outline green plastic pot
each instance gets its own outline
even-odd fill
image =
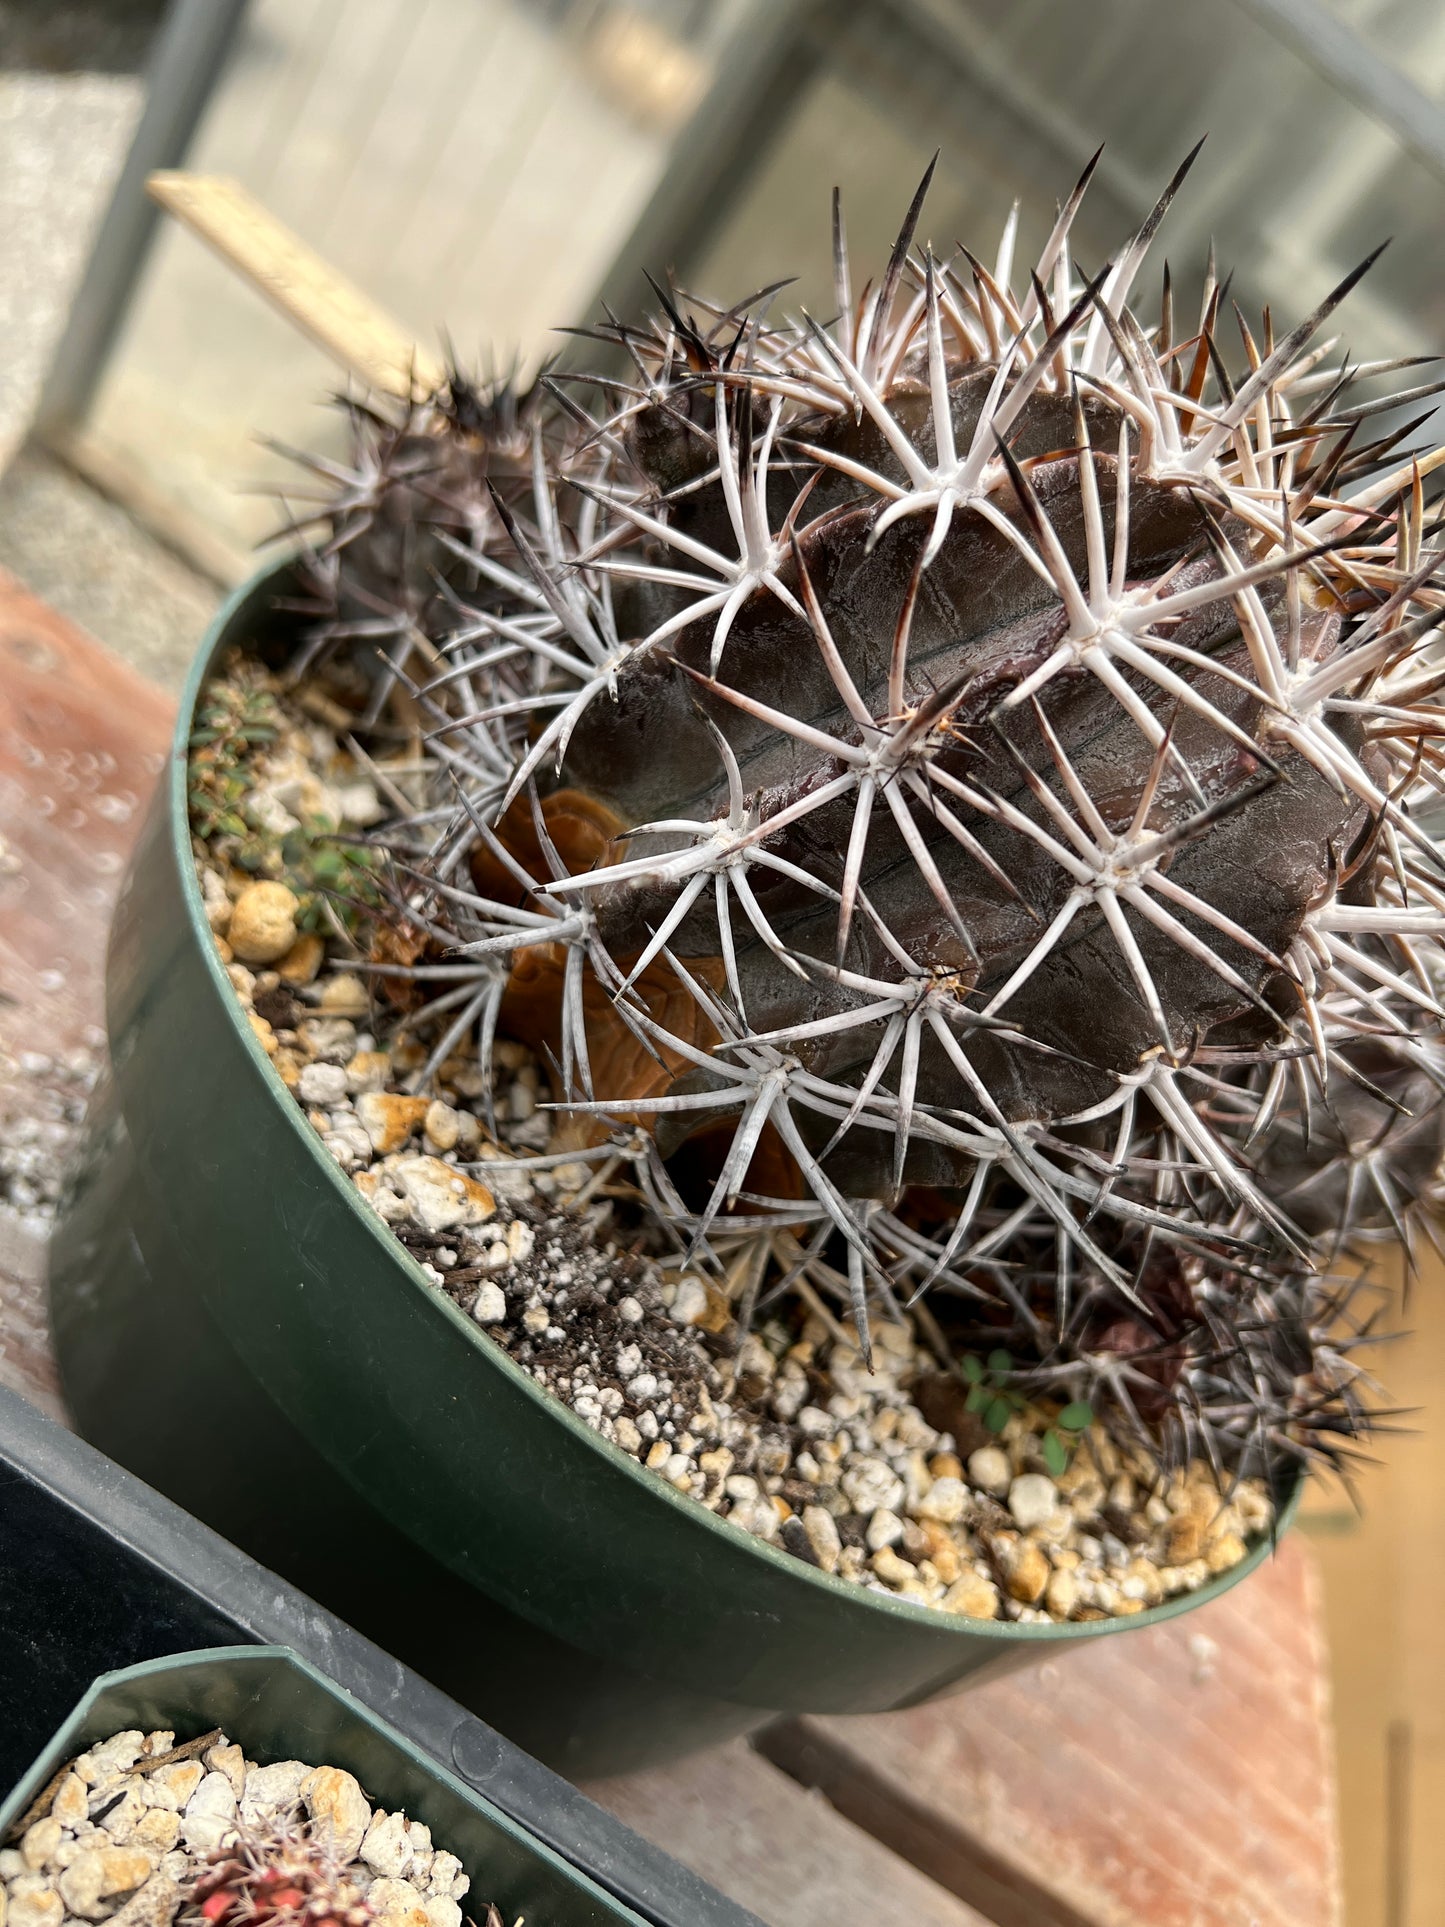
[[[243,589],[220,613],[190,677],[172,752],[116,910],[107,974],[112,1079],[96,1096],[74,1186],[52,1247],[52,1305],[64,1389],[84,1435],[312,1593],[523,1744],[575,1776],[629,1770],[755,1727],[775,1713],[881,1711],[922,1701],[975,1676],[1099,1636],[1095,1626],[968,1621],[838,1581],[712,1516],[593,1433],[519,1369],[425,1277],[339,1171],[270,1067],[225,977],[201,908],[186,822],[186,749],[195,697],[224,647],[284,647],[273,603],[285,573],[276,570]],[[1107,1627],[1128,1633],[1208,1602],[1268,1556],[1266,1546],[1197,1592]]]
[[[458,1855],[472,1880],[471,1910],[479,1918],[489,1900],[498,1903],[507,1922],[522,1917],[540,1927],[644,1927],[641,1919],[428,1757],[318,1671],[284,1647],[220,1647],[157,1659],[100,1676],[0,1809],[0,1841],[54,1776],[75,1755],[119,1731],[169,1729],[182,1741],[220,1727],[250,1758],[262,1763],[290,1759],[340,1767],[356,1776],[371,1800],[429,1826],[438,1846]]]

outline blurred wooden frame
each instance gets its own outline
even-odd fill
[[[443,362],[419,346],[393,317],[276,218],[239,183],[229,178],[169,170],[151,173],[146,184],[150,195],[163,209],[200,238],[295,327],[366,388],[404,398],[434,393],[447,379]]]
[[[146,176],[151,199],[197,236],[362,388],[404,398],[436,391],[446,379],[443,362],[418,346],[393,317],[321,257],[232,179],[167,169]],[[131,450],[114,446],[92,424],[61,419],[48,425],[43,439],[57,455],[105,496],[120,505],[191,568],[226,590],[240,585],[256,570],[256,557],[198,514],[181,494],[150,473]]]

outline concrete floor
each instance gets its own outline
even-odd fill
[[[0,69],[0,256],[6,267],[0,282],[0,337],[6,348],[0,360],[0,460],[17,445],[33,410],[57,337],[141,103],[140,84],[134,76],[102,73],[48,73]]]
[[[63,615],[84,628],[150,680],[171,691],[178,691],[220,595],[216,586],[187,567],[143,528],[43,450],[25,447],[0,479],[0,564]]]
[[[177,688],[218,593],[121,512],[44,452],[25,447],[26,431],[80,274],[141,106],[143,60],[165,0],[0,0],[0,260],[0,342],[0,565],[160,685]]]

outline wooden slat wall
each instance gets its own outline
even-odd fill
[[[1445,1632],[1445,1264],[1430,1256],[1391,1321],[1401,1335],[1372,1361],[1394,1402],[1405,1410],[1401,1435],[1379,1438],[1374,1449],[1381,1463],[1360,1479],[1363,1512],[1356,1514],[1341,1497],[1321,1490],[1307,1509],[1306,1527],[1322,1576],[1332,1671],[1343,1833],[1346,1904],[1349,1927],[1437,1927],[1445,1916]]]

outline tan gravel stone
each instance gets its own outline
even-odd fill
[[[187,1760],[160,1767],[146,1777],[144,1784],[147,1805],[178,1811],[184,1808],[205,1777],[205,1768],[199,1760]]]
[[[174,1848],[179,1836],[179,1813],[162,1808],[153,1808],[146,1811],[135,1824],[131,1837],[134,1844],[145,1846],[163,1854]]]
[[[407,1835],[404,1814],[378,1810],[371,1820],[359,1850],[359,1857],[378,1877],[400,1881],[409,1869],[413,1856],[412,1846]]]
[[[202,866],[198,874],[207,922],[213,933],[223,936],[230,920],[232,909],[231,899],[223,878],[214,870]]]
[[[72,1832],[86,1823],[88,1816],[87,1790],[84,1781],[72,1771],[61,1783],[56,1793],[51,1810],[52,1816],[66,1829]]]
[[[279,1047],[270,1023],[254,1012],[247,1012],[248,1021],[255,1035],[268,1056],[274,1056]]]
[[[60,1927],[67,1910],[59,1895],[52,1887],[46,1886],[31,1892],[13,1894],[9,1903],[7,1927]]]
[[[349,1089],[354,1094],[383,1092],[390,1074],[390,1059],[385,1052],[373,1050],[357,1052],[345,1066]]]
[[[997,1446],[983,1446],[974,1451],[968,1459],[968,1476],[971,1483],[978,1489],[991,1496],[1001,1498],[1007,1494],[1012,1477],[1012,1469],[1007,1453]]]
[[[463,1872],[461,1863],[455,1855],[440,1849],[435,1853],[427,1881],[427,1892],[430,1897],[445,1897],[460,1901],[469,1893],[471,1884],[469,1877]]]
[[[1165,1556],[1168,1564],[1179,1567],[1188,1564],[1202,1557],[1206,1536],[1205,1521],[1192,1514],[1176,1517],[1168,1529]]]
[[[104,1824],[104,1830],[114,1844],[128,1844],[147,1811],[147,1784],[143,1777],[137,1776],[130,1780],[118,1801],[107,1800]],[[78,1830],[77,1839],[86,1840],[95,1830],[88,1825]],[[88,1844],[105,1844],[101,1841],[90,1840]]]
[[[936,1477],[926,1493],[910,1506],[910,1511],[921,1520],[933,1520],[945,1525],[956,1523],[963,1518],[969,1502],[968,1492],[961,1480],[953,1477]]]
[[[1022,1540],[1009,1550],[1003,1559],[1007,1585],[1010,1596],[1021,1603],[1033,1605],[1041,1598],[1049,1581],[1051,1570],[1047,1557],[1040,1546],[1029,1540]]]
[[[1163,1584],[1159,1570],[1152,1561],[1142,1557],[1137,1557],[1131,1560],[1125,1575],[1124,1588],[1127,1596],[1138,1596],[1146,1607],[1151,1607],[1160,1603],[1164,1595]]]
[[[226,934],[234,955],[247,964],[272,964],[285,957],[297,940],[295,918],[299,906],[297,898],[287,886],[279,882],[261,881],[250,885],[240,893],[233,907]]]
[[[992,1582],[968,1570],[946,1592],[941,1603],[944,1610],[970,1618],[993,1619],[999,1617],[1000,1601],[998,1591]]]
[[[114,1896],[131,1892],[147,1880],[155,1869],[157,1856],[150,1850],[132,1845],[97,1848],[83,1853],[60,1875],[57,1883],[66,1911],[86,1919],[100,1919],[108,1910],[103,1903]]]
[[[1213,1575],[1229,1570],[1245,1557],[1247,1548],[1243,1540],[1236,1534],[1226,1533],[1214,1539],[1207,1546],[1204,1556],[1206,1565]]]
[[[253,1768],[248,1775],[240,1806],[240,1818],[244,1824],[253,1825],[279,1812],[286,1813],[301,1799],[300,1789],[311,1769],[298,1761],[283,1761]]]
[[[432,1927],[420,1895],[406,1881],[394,1878],[383,1878],[374,1881],[367,1895],[368,1903],[380,1917],[395,1927]]]
[[[376,1152],[384,1156],[399,1151],[422,1125],[430,1108],[430,1099],[391,1092],[363,1092],[356,1100],[356,1113]]]
[[[802,1522],[810,1545],[823,1571],[834,1572],[838,1568],[842,1547],[836,1524],[831,1514],[819,1506],[806,1506],[802,1514]]]
[[[928,1544],[928,1557],[944,1587],[952,1585],[960,1576],[962,1571],[962,1559],[957,1545],[953,1537],[942,1524],[934,1520],[924,1520],[921,1528]]]
[[[396,1180],[422,1228],[434,1232],[484,1223],[495,1214],[496,1204],[492,1192],[483,1184],[437,1158],[426,1156],[399,1157],[393,1167]]]
[[[416,1821],[407,1821],[405,1830],[412,1857],[407,1877],[413,1885],[420,1889],[427,1886],[431,1869],[435,1856],[430,1829],[423,1823]]]
[[[317,1835],[328,1837],[332,1851],[345,1862],[355,1858],[371,1820],[371,1809],[356,1779],[341,1769],[323,1766],[308,1773],[301,1783],[300,1792]]]
[[[460,1133],[460,1116],[456,1109],[438,1099],[431,1102],[424,1115],[423,1126],[425,1136],[429,1146],[438,1152],[445,1152],[456,1147]]]
[[[33,1823],[21,1840],[21,1852],[27,1866],[34,1871],[43,1871],[52,1863],[63,1838],[61,1822],[52,1813]]]
[[[1210,1576],[1208,1565],[1201,1559],[1186,1565],[1163,1567],[1160,1572],[1161,1586],[1166,1598],[1196,1590]]]
[[[365,1017],[371,1008],[369,994],[361,977],[349,972],[340,972],[327,979],[321,988],[320,1007],[328,1015],[351,1018]]]
[[[1043,1524],[1054,1516],[1058,1506],[1058,1492],[1053,1480],[1043,1474],[1027,1473],[1014,1478],[1009,1486],[1007,1502],[1010,1511],[1021,1528],[1026,1529]]]
[[[282,982],[292,987],[299,987],[312,983],[318,974],[325,955],[324,941],[316,932],[306,932],[297,937],[290,949],[276,962],[277,973]]]
[[[1053,1571],[1047,1583],[1044,1602],[1051,1615],[1058,1620],[1070,1619],[1077,1603],[1077,1584],[1072,1569],[1061,1568]]]
[[[193,1853],[208,1854],[216,1850],[235,1827],[237,1818],[237,1800],[231,1781],[224,1773],[214,1771],[206,1774],[187,1803],[180,1824],[180,1837],[185,1847]]]
[[[874,1572],[888,1585],[898,1587],[917,1581],[916,1569],[907,1561],[903,1559],[889,1546],[885,1546],[873,1553],[870,1563]]]

